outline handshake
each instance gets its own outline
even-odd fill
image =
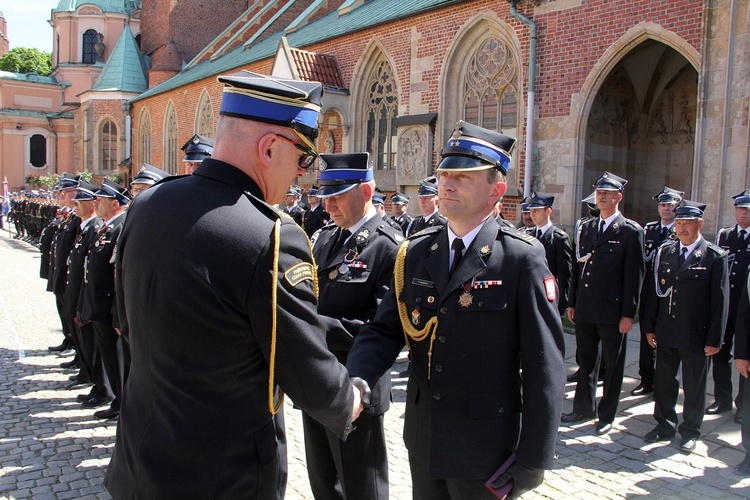
[[[358,377],[350,377],[350,382],[352,386],[352,391],[354,396],[354,400],[352,412],[352,423],[356,420],[364,409],[364,408],[369,406],[371,402],[371,391],[366,381]]]

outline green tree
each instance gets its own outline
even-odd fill
[[[52,61],[50,53],[43,52],[33,48],[27,48],[19,47],[11,50],[0,58],[0,70],[19,73],[26,73],[35,72],[42,76],[46,76],[50,74],[52,70]]]

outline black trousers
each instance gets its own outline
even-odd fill
[[[63,317],[63,294],[55,293],[56,305],[61,322],[61,325],[65,341],[68,342],[70,347],[73,347],[72,333],[68,322]]]
[[[750,405],[743,405],[741,412],[742,416],[741,433],[742,443],[746,453],[746,458],[750,456]],[[750,401],[750,384],[740,375],[740,380],[746,382],[742,384],[744,393],[743,396],[744,399]]]
[[[497,498],[484,486],[487,479],[471,480],[449,479],[434,479],[429,477],[427,465],[414,460],[412,455],[409,455],[409,462],[412,480],[412,499],[417,500],[492,500]]]
[[[712,357],[715,401],[721,404],[731,404],[733,395],[732,378],[734,371],[732,360],[732,352],[736,318],[728,318],[725,333],[724,342],[720,351]],[[738,392],[734,401],[739,412],[743,406],[743,397],[745,381],[744,377],[740,377]]]
[[[113,327],[111,321],[93,321],[92,323],[95,334],[96,344],[100,356],[106,372],[107,378],[114,398],[110,407],[119,409],[122,391],[122,383],[118,361],[117,342],[119,336]]]
[[[708,366],[708,359],[702,351],[691,351],[666,347],[657,344],[657,350],[654,393],[654,417],[657,422],[657,428],[663,435],[674,435],[676,428],[683,438],[699,438],[701,434],[700,429],[704,415]],[[682,379],[684,396],[683,415],[683,422],[677,427],[677,417],[675,408],[679,391],[678,370],[682,363]]]
[[[376,499],[385,500],[389,498],[387,451],[384,429],[384,415],[370,416],[361,416],[354,424],[357,428],[347,436],[347,440],[343,441],[303,411],[303,420],[307,467],[312,492],[316,500],[326,499],[344,499],[355,500]]]
[[[599,421],[609,423],[613,422],[618,406],[623,380],[627,339],[627,334],[620,334],[618,324],[608,325],[576,322],[575,326],[579,369],[579,374],[574,399],[573,412],[581,414],[589,414],[597,410]],[[596,409],[596,395],[597,379],[600,363],[603,358],[607,368],[604,375],[603,396]],[[599,348],[601,343],[601,352]]]
[[[641,380],[641,384],[645,386],[653,386],[654,382],[655,366],[655,356],[656,350],[648,343],[645,331],[641,330],[640,335],[639,362],[639,375]]]

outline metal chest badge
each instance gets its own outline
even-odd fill
[[[412,322],[415,326],[419,324],[420,319],[421,315],[418,307],[414,307],[416,308],[411,312],[411,320]]]
[[[460,294],[458,302],[461,307],[469,307],[473,302],[473,295],[468,291],[464,291],[464,292]]]

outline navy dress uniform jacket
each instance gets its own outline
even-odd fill
[[[330,219],[330,215],[324,209],[322,203],[320,203],[315,207],[303,212],[302,217],[302,226],[306,234],[310,237],[319,229],[323,227]]]
[[[568,305],[575,308],[575,321],[584,323],[617,325],[622,317],[635,318],[645,270],[643,251],[643,229],[635,222],[619,214],[599,238],[598,231],[599,218],[592,218],[581,223],[579,237],[577,259],[574,259]]]
[[[350,423],[353,398],[346,371],[327,349],[317,307],[314,267],[308,238],[297,224],[263,201],[261,189],[244,172],[216,159],[206,159],[192,174],[155,185],[132,201],[116,253],[117,297],[129,335],[132,363],[124,391],[115,448],[106,476],[106,487],[114,498],[252,498],[273,499],[277,498],[277,458],[275,429],[268,401],[272,314],[277,315],[275,380],[297,405],[342,437]],[[272,300],[274,241],[279,241],[276,305]],[[280,239],[274,239],[274,223],[280,219]]]
[[[536,468],[552,467],[565,381],[564,346],[561,321],[555,305],[556,284],[547,267],[542,247],[536,240],[488,219],[466,252],[453,276],[449,278],[449,252],[447,232],[442,226],[428,229],[410,239],[404,270],[404,287],[398,299],[405,304],[410,320],[420,330],[434,317],[439,322],[433,338],[411,342],[411,372],[407,387],[404,440],[411,459],[427,465],[430,477],[437,479],[488,479],[514,451],[520,464]],[[392,285],[376,314],[374,321],[363,326],[349,354],[347,365],[352,376],[360,376],[372,384],[388,370],[405,343],[405,334],[399,319],[397,293]],[[459,305],[459,298],[465,291],[466,285],[474,298],[465,306]]]
[[[64,294],[66,284],[68,267],[67,262],[69,254],[78,236],[80,229],[81,219],[73,212],[69,212],[62,220],[53,242],[50,264],[50,271],[51,291],[49,287],[47,289],[56,294]]]
[[[55,235],[61,221],[60,216],[51,221],[42,231],[40,238],[40,250],[41,254],[40,261],[40,277],[45,280],[49,280],[51,249]],[[51,289],[46,290],[51,292]]]
[[[552,274],[556,279],[559,292],[558,301],[558,310],[561,315],[564,313],[568,303],[568,295],[570,287],[573,253],[572,248],[568,234],[560,228],[552,226],[545,232],[540,241],[544,247],[548,266]]]
[[[84,280],[85,264],[86,256],[95,243],[97,238],[97,232],[104,222],[96,216],[80,233],[70,253],[68,261],[68,273],[64,298],[63,303],[63,314],[64,318],[71,319],[75,318],[78,310],[78,306],[81,299],[82,287]]]
[[[381,216],[376,214],[351,236],[343,247],[333,255],[328,256],[339,232],[338,226],[332,224],[322,229],[315,239],[313,251],[318,268],[318,278],[320,287],[319,314],[340,319],[343,328],[328,327],[327,336],[328,347],[342,364],[346,363],[348,353],[362,325],[372,320],[391,282],[395,259],[399,243],[403,241],[401,234],[382,220]],[[390,406],[391,381],[389,373],[385,373],[378,383],[372,387],[371,405],[362,412],[363,417],[383,414]],[[345,258],[351,259],[355,251],[357,256],[344,275],[338,271]]]
[[[394,221],[400,225],[401,229],[403,235],[406,235],[410,224],[412,223],[413,219],[408,213],[404,213],[401,217],[394,217]]]
[[[750,270],[746,276],[745,282],[743,288],[740,301],[738,305],[738,312],[735,331],[735,345],[734,358],[739,359],[750,360]]]
[[[656,258],[658,266],[650,279],[654,280],[654,293],[649,292],[641,311],[641,328],[647,333],[656,333],[658,344],[666,347],[697,352],[703,352],[705,346],[720,347],[726,325],[728,302],[729,304],[727,254],[719,247],[702,239],[682,265],[679,265],[679,240],[662,245]],[[666,297],[658,297],[656,290],[660,290]],[[671,293],[665,294],[671,288]]]
[[[424,229],[429,227],[440,226],[445,226],[447,223],[447,219],[438,211],[431,216],[429,220],[425,221],[425,219],[423,215],[418,216],[412,220],[411,225],[408,229],[408,236],[413,235]]]
[[[744,279],[750,267],[750,237],[747,237],[740,243],[738,236],[738,229],[736,225],[719,230],[717,237],[716,244],[728,252],[729,266],[729,277],[730,297],[728,317],[734,319],[737,315],[738,306],[745,280]]]
[[[115,298],[115,279],[114,275],[115,267],[111,260],[112,255],[123,226],[127,213],[122,212],[99,230],[96,240],[86,259],[85,266],[85,282],[82,289],[82,298],[79,307],[81,318],[87,321],[103,321],[110,322]]]

